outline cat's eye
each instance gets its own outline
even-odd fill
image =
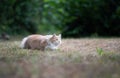
[[[57,38],[54,40],[59,40]]]

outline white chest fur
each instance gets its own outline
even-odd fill
[[[58,49],[58,46],[57,46],[53,44],[49,44],[44,48],[47,49],[54,50]]]

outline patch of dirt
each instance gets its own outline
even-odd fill
[[[63,42],[61,46],[61,50],[64,52],[66,52],[67,50],[67,52],[71,51],[75,52],[79,52],[84,55],[93,54],[94,55],[95,54],[96,55],[97,48],[101,48],[104,50],[102,51],[109,52],[120,52],[120,39],[119,38],[117,39],[118,38],[114,39],[89,39],[85,38],[87,39],[67,39],[63,40]]]

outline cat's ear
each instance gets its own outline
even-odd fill
[[[55,35],[54,33],[52,37],[56,37],[56,33]]]
[[[59,34],[59,38],[61,38],[61,34]]]

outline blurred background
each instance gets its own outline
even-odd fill
[[[73,38],[82,37],[119,37],[120,35],[120,0],[0,0],[0,33],[6,33],[10,35],[24,35],[37,33],[42,34],[62,33],[63,37],[75,37]]]

